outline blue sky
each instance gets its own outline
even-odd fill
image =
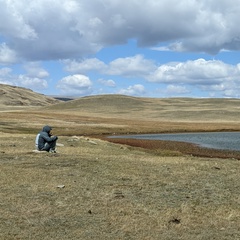
[[[0,0],[0,83],[29,88],[37,92],[48,95],[73,96],[77,97],[101,94],[121,94],[145,97],[227,97],[240,98],[240,30],[239,26],[240,18],[240,0],[110,0],[7,0]]]

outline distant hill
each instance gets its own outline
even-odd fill
[[[155,98],[133,97],[124,95],[112,94],[107,95],[100,95],[83,97],[69,101],[62,102],[53,106],[47,106],[46,109],[57,111],[65,111],[79,113],[90,116],[103,117],[127,118],[147,120],[149,119],[159,121],[159,120],[170,121],[235,121],[239,121],[240,117],[240,99],[214,98]]]
[[[52,97],[58,100],[65,101],[69,101],[74,99],[75,98],[61,96],[58,96],[54,97],[54,96]]]
[[[2,84],[0,84],[0,106],[4,107],[17,106],[45,106],[60,103],[61,101],[51,97],[46,96],[42,94],[37,93],[29,89],[13,86]]]
[[[65,98],[60,96],[56,97],[50,97],[35,92],[29,89],[0,84],[0,110],[16,109],[38,106],[43,107],[45,111],[55,112],[80,114],[83,116],[90,116],[95,117],[131,119],[149,121],[193,121],[197,122],[206,121],[231,122],[240,121],[240,99],[220,98],[155,98],[137,97],[115,94],[99,95],[76,98],[77,99]]]
[[[116,112],[118,113],[126,111],[129,112],[129,110],[137,110],[141,109],[144,105],[144,104],[148,102],[147,98],[140,98],[123,95],[114,94],[111,94],[107,95],[99,95],[83,97],[60,103],[54,106],[55,110],[59,109],[70,110],[78,110],[78,109],[86,111],[101,112]],[[50,105],[48,108],[52,108]]]

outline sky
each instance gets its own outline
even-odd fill
[[[212,98],[240,98],[240,0],[33,0],[0,0],[0,83],[27,88],[42,94],[54,96],[67,96],[78,97],[103,94],[122,94],[131,96],[160,98],[175,97]]]

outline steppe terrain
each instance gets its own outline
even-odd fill
[[[239,153],[201,149],[189,144],[166,142],[132,141],[117,143],[111,142],[106,136],[116,134],[203,131],[240,131],[240,99],[190,99],[186,98],[164,99],[137,98],[118,95],[107,95],[86,97],[64,102],[57,100],[23,89],[10,87],[8,91],[4,84],[0,90],[0,167],[1,171],[0,180],[1,187],[0,196],[0,239],[138,239],[189,240],[196,239],[200,240],[215,239],[223,240],[240,239],[240,168]],[[58,154],[33,152],[36,133],[46,124],[53,126],[55,134],[59,136]],[[28,93],[33,95],[34,103],[28,97]]]

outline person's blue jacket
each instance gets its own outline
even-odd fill
[[[38,147],[39,149],[43,149],[45,145],[46,141],[48,143],[50,143],[56,140],[57,139],[59,138],[56,136],[51,137],[50,132],[53,129],[49,126],[44,126],[42,130],[39,135],[38,142]]]

